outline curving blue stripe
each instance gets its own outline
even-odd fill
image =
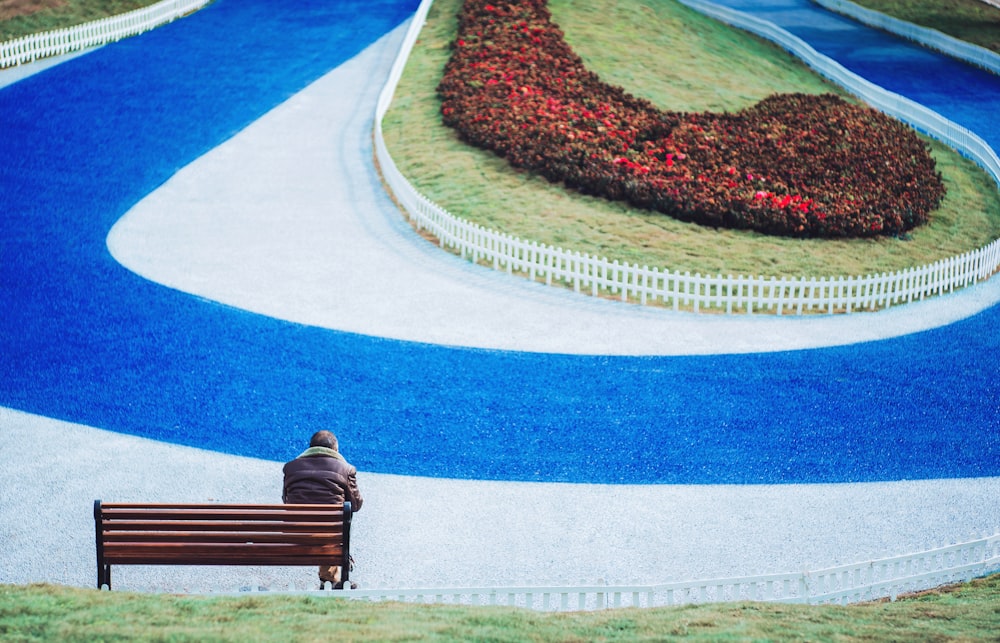
[[[287,323],[210,302],[148,282],[116,264],[104,246],[108,229],[125,211],[172,174],[392,28],[412,12],[414,2],[219,1],[201,13],[141,37],[110,46],[0,90],[0,141],[0,404],[42,415],[181,444],[276,460],[296,455],[306,434],[321,427],[340,433],[349,458],[362,470],[426,476],[513,480],[627,483],[801,483],[985,476],[1000,475],[997,307],[947,327],[891,340],[825,349],[767,354],[681,357],[593,357],[463,349],[375,338]]]

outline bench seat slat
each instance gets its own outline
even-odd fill
[[[330,554],[279,554],[257,553],[242,555],[232,552],[209,552],[194,556],[189,553],[173,555],[163,554],[145,554],[141,557],[125,556],[107,559],[107,564],[154,565],[230,565],[253,566],[293,566],[330,564],[333,559]]]
[[[341,518],[329,512],[314,511],[310,512],[298,511],[291,512],[279,511],[239,511],[235,512],[205,509],[195,509],[169,510],[165,509],[156,511],[130,510],[104,511],[104,520],[108,521],[125,520],[183,520],[270,521],[314,522],[329,522]]]
[[[130,509],[151,510],[156,511],[162,509],[172,510],[177,509],[243,510],[260,510],[271,511],[275,510],[294,511],[298,510],[307,511],[326,511],[333,505],[303,504],[288,504],[228,503],[224,504],[216,503],[119,503],[101,502],[102,510]]]
[[[108,564],[151,565],[193,565],[200,566],[205,565],[258,566],[264,567],[269,566],[308,566],[330,564],[330,560],[314,556],[296,558],[284,556],[277,557],[257,556],[253,558],[225,557],[213,557],[204,556],[196,558],[145,558],[141,560],[120,560],[108,561]]]
[[[338,538],[340,533],[271,533],[249,532],[189,532],[176,531],[172,532],[145,532],[113,533],[105,532],[103,537],[106,547],[116,543],[260,543],[303,545],[329,543],[332,538]]]
[[[126,543],[121,545],[108,545],[104,551],[104,558],[108,563],[160,559],[158,560],[189,560],[196,561],[206,557],[222,558],[252,562],[261,559],[279,559],[288,560],[300,558],[319,559],[327,562],[343,553],[343,548],[332,545],[290,546],[277,544],[257,543],[240,545],[213,543],[186,544],[180,547],[175,543],[163,544]]]
[[[286,533],[341,533],[343,529],[343,521],[331,522],[234,522],[216,521],[204,522],[198,521],[148,520],[146,521],[104,521],[102,528],[105,533],[137,531],[147,532],[166,531],[248,531]]]

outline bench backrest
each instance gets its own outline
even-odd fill
[[[99,499],[94,506],[98,567],[98,587],[105,577],[110,588],[110,564],[173,565],[340,565],[348,569],[349,561],[351,512],[350,502],[339,505],[233,504],[146,504],[102,503]]]

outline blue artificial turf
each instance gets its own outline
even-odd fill
[[[837,348],[764,354],[681,357],[569,356],[454,348],[381,339],[287,323],[202,300],[144,280],[115,263],[105,247],[106,232],[121,215],[175,172],[407,18],[415,1],[219,0],[200,13],[140,37],[117,43],[0,90],[0,405],[163,441],[275,460],[293,458],[313,430],[330,427],[341,436],[345,453],[361,470],[453,478],[620,483],[788,483],[864,481],[1000,475],[999,308],[946,327],[887,341]]]

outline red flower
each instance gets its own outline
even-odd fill
[[[773,234],[844,236],[871,236],[898,233],[925,222],[945,190],[926,147],[909,128],[871,109],[849,104],[832,95],[774,95],[737,114],[669,113],[596,79],[562,40],[542,0],[499,6],[466,0],[456,45],[438,88],[443,119],[472,144],[495,151],[515,166],[528,169],[591,194],[624,200],[688,220],[718,225],[721,220]],[[741,191],[739,175],[759,189]],[[861,214],[858,204],[882,215]],[[491,88],[502,82],[508,85],[500,92]]]

